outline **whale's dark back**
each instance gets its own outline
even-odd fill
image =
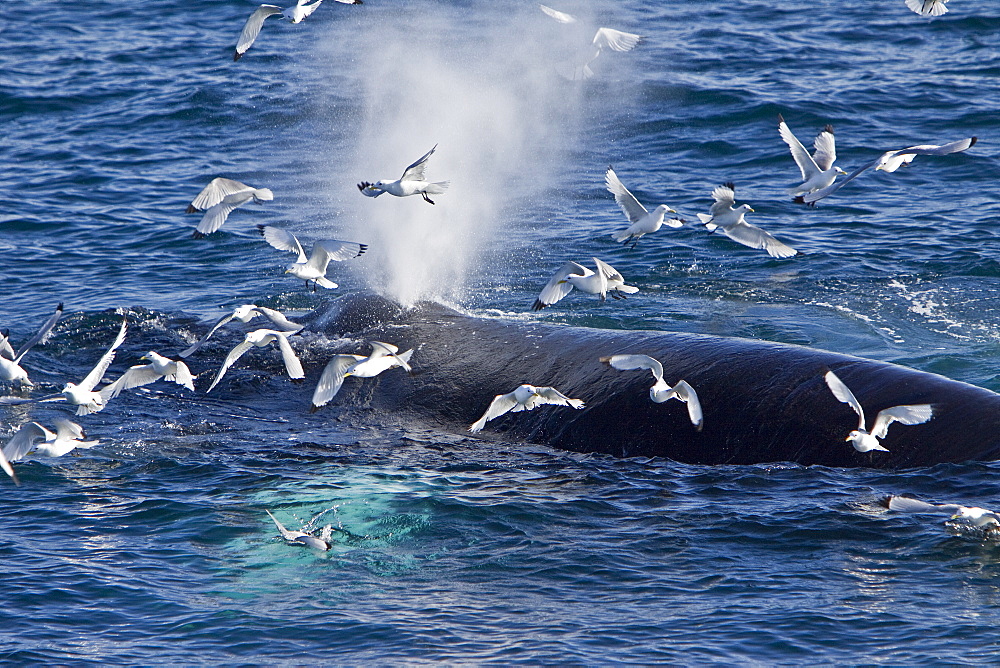
[[[331,333],[395,343],[402,349],[414,347],[414,377],[389,372],[365,383],[378,383],[377,391],[360,383],[347,383],[335,402],[361,404],[402,412],[445,429],[462,432],[484,412],[495,395],[512,391],[518,384],[550,385],[587,403],[584,410],[550,406],[502,417],[489,423],[481,435],[501,434],[505,440],[523,440],[581,452],[598,452],[621,456],[648,455],[701,464],[741,464],[781,461],[838,466],[906,467],[972,460],[994,460],[1000,453],[1000,394],[925,372],[804,347],[735,338],[646,331],[613,331],[470,317],[431,303],[406,311],[379,296],[343,298],[328,311],[313,314],[309,327]],[[865,409],[869,428],[880,410],[894,405],[928,403],[934,405],[934,418],[921,426],[892,425],[884,444],[890,452],[857,453],[845,437],[859,422],[851,408],[835,399],[822,378],[831,369],[850,387]],[[676,400],[654,405],[647,392],[654,380],[649,372],[613,370],[598,359],[615,353],[642,353],[662,361],[666,382],[687,381],[697,390],[704,410],[704,429],[697,433],[688,419],[686,407]]]

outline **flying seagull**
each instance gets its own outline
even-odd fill
[[[655,381],[654,385],[649,390],[650,399],[655,403],[662,403],[672,399],[677,399],[687,404],[689,417],[697,431],[701,431],[703,424],[703,412],[696,391],[685,380],[679,380],[672,388],[664,381],[662,364],[657,360],[649,356],[640,354],[620,354],[600,358],[601,361],[618,370],[629,370],[642,369],[651,371]]]
[[[536,311],[558,302],[572,291],[574,287],[585,293],[599,295],[600,300],[604,301],[609,292],[614,299],[625,299],[624,295],[638,293],[638,288],[624,284],[625,280],[619,272],[606,263],[595,257],[596,272],[574,261],[567,261],[544,287],[531,308]]]
[[[258,329],[246,334],[244,340],[231,350],[223,362],[217,375],[206,392],[211,392],[232,365],[245,353],[252,347],[264,347],[273,342],[278,344],[287,373],[292,380],[300,380],[304,378],[303,369],[299,360],[287,339],[288,333],[265,329]]]
[[[449,185],[449,181],[433,182],[428,182],[425,177],[426,164],[430,156],[435,152],[437,145],[435,146],[415,162],[407,167],[400,178],[396,180],[381,180],[374,183],[363,181],[357,185],[361,193],[370,197],[377,197],[384,193],[388,193],[397,197],[402,197],[420,194],[423,199],[430,204],[435,204],[428,194],[442,194]]]
[[[509,412],[529,411],[540,405],[549,404],[571,407],[582,410],[585,406],[583,401],[579,399],[571,399],[552,387],[538,387],[528,384],[522,384],[512,392],[496,396],[482,417],[469,427],[469,432],[480,432],[488,422]]]
[[[834,164],[836,158],[835,139],[832,125],[826,125],[823,131],[818,134],[814,141],[815,152],[811,155],[790,130],[781,114],[778,115],[779,122],[778,127],[780,136],[789,147],[793,158],[800,170],[803,182],[788,189],[789,195],[796,196],[815,191],[826,187],[833,183],[838,175],[846,175],[845,171]]]
[[[917,155],[945,155],[953,153],[966,151],[977,143],[977,136],[968,138],[942,145],[919,145],[897,150],[886,151],[873,161],[858,168],[843,179],[817,191],[801,196],[795,200],[812,205],[816,202],[832,194],[854,179],[868,169],[873,167],[878,171],[889,173],[895,172],[899,167],[910,164]]]
[[[911,10],[919,15],[935,17],[945,14],[949,11],[945,5],[950,0],[906,0],[906,6]]]
[[[239,37],[234,56],[234,61],[238,61],[252,45],[262,29],[264,21],[271,16],[280,14],[294,24],[300,23],[303,19],[311,15],[319,6],[323,0],[307,4],[308,0],[298,0],[295,6],[283,9],[277,6],[265,4],[259,6],[248,18]],[[361,0],[334,0],[342,4],[363,4]]]
[[[735,199],[734,183],[729,182],[717,187],[712,193],[715,203],[710,207],[710,215],[698,213],[698,217],[711,233],[720,228],[731,239],[750,248],[763,249],[772,257],[783,258],[794,256],[799,252],[788,246],[760,228],[745,222],[744,217],[745,213],[754,211],[748,204],[743,204],[734,209]]]
[[[613,237],[616,242],[627,244],[631,240],[633,248],[639,238],[645,234],[656,232],[663,224],[676,228],[681,227],[684,221],[676,218],[665,219],[665,213],[678,213],[667,205],[658,205],[651,213],[642,205],[622,183],[613,169],[609,166],[606,173],[606,184],[608,191],[612,193],[631,224],[626,230],[614,234]]]
[[[20,362],[31,348],[37,344],[45,342],[57,322],[63,313],[63,303],[59,303],[55,312],[42,326],[36,334],[23,345],[19,351],[15,354],[9,342],[9,332],[5,332],[2,336],[2,344],[0,344],[0,380],[16,382],[20,385],[32,385],[25,370],[20,366]]]
[[[581,65],[574,66],[572,75],[566,77],[573,80],[581,80],[591,78],[594,74],[589,65],[606,49],[621,52],[626,52],[631,50],[642,40],[642,36],[609,28],[603,27],[597,30],[591,42],[590,48],[594,49],[593,53],[585,63]],[[565,24],[577,23],[577,18],[571,15],[540,4],[540,9],[546,14],[558,22]]]
[[[307,256],[301,244],[295,235],[283,229],[271,226],[259,225],[258,230],[268,243],[278,250],[294,252],[298,255],[296,262],[287,267],[285,272],[305,280],[307,290],[311,280],[314,293],[317,285],[330,289],[335,289],[339,286],[325,277],[329,261],[341,261],[360,256],[367,250],[367,245],[354,242],[331,240],[318,241],[314,243],[311,256]]]
[[[0,468],[10,476],[16,484],[20,483],[10,463],[21,460],[33,451],[41,456],[52,457],[60,457],[78,448],[89,449],[98,444],[97,440],[87,441],[83,440],[86,436],[81,426],[66,419],[58,419],[54,423],[57,432],[53,433],[37,422],[29,422],[21,425],[0,452]]]
[[[344,380],[348,375],[363,378],[374,377],[391,368],[400,367],[412,375],[412,369],[408,363],[413,351],[412,349],[400,353],[397,346],[377,341],[371,341],[372,353],[367,357],[350,354],[335,355],[324,368],[312,398],[311,412],[314,412],[331,401],[341,389]]]
[[[91,372],[79,384],[67,383],[61,393],[67,401],[77,406],[76,415],[85,415],[103,410],[106,404],[107,398],[94,390],[103,377],[107,369],[114,359],[117,350],[124,341],[127,329],[127,319],[123,319],[118,335],[107,352],[103,355]]]
[[[150,384],[162,378],[168,381],[176,383],[194,391],[193,376],[184,362],[172,360],[150,350],[139,359],[149,360],[149,364],[132,366],[116,380],[102,389],[100,393],[106,402],[116,397],[124,390]]]
[[[229,215],[234,209],[251,200],[257,203],[274,200],[272,191],[266,188],[256,188],[228,178],[219,177],[212,180],[187,207],[188,214],[203,211],[203,216],[192,236],[196,239],[200,239],[218,230],[226,221]]]
[[[233,312],[221,317],[201,339],[178,355],[185,359],[201,349],[214,332],[218,329],[234,319],[247,323],[254,318],[260,316],[268,317],[274,325],[276,330],[291,334],[299,332],[304,326],[290,321],[280,312],[276,310],[251,304],[245,304],[236,308]]]
[[[866,452],[874,450],[889,452],[878,441],[885,438],[889,426],[896,421],[906,425],[913,425],[925,423],[933,417],[933,410],[931,404],[904,405],[883,409],[877,415],[871,431],[865,430],[865,418],[863,408],[852,392],[833,371],[828,371],[824,377],[829,388],[838,400],[849,405],[859,416],[858,428],[850,432],[845,441],[850,441],[858,452]]]

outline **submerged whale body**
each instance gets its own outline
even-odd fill
[[[906,467],[972,460],[992,460],[1000,457],[1000,395],[981,388],[903,367],[804,347],[754,340],[668,332],[604,330],[466,316],[439,304],[425,303],[407,310],[379,296],[360,296],[340,299],[308,316],[306,328],[340,336],[391,341],[403,348],[414,347],[415,376],[385,374],[373,380],[378,387],[344,386],[337,403],[388,410],[447,431],[462,433],[481,415],[495,395],[505,393],[524,382],[554,386],[567,395],[586,401],[586,409],[575,411],[541,409],[504,416],[490,423],[481,437],[546,444],[560,449],[625,456],[658,456],[692,464],[746,464],[783,461],[834,466]],[[844,439],[857,425],[857,414],[833,396],[822,376],[831,369],[854,391],[867,413],[902,404],[932,403],[935,417],[923,425],[894,425],[884,443],[890,452],[859,453]],[[598,358],[619,353],[643,353],[662,361],[667,383],[684,379],[696,389],[704,410],[704,428],[694,430],[684,407],[675,401],[657,405],[649,400],[650,373],[612,371]]]

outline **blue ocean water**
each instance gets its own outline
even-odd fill
[[[231,0],[70,3],[46,0],[0,8],[0,161],[1,324],[17,345],[61,302],[68,311],[51,340],[24,360],[40,394],[85,376],[127,314],[131,333],[109,375],[116,375],[149,349],[175,355],[227,308],[248,301],[303,312],[337,295],[373,289],[407,301],[434,297],[478,316],[535,319],[592,327],[696,332],[798,343],[906,365],[1000,391],[1000,312],[997,301],[1000,182],[994,135],[1000,87],[1000,7],[980,0],[953,0],[945,17],[924,20],[901,1],[559,4],[582,21],[558,25],[529,2],[326,2],[301,25],[270,18],[248,55],[234,64],[231,49],[254,3]],[[274,359],[263,353],[249,356],[211,396],[160,385],[126,394],[81,422],[102,445],[77,456],[19,464],[22,487],[4,484],[0,520],[2,655],[11,662],[194,663],[888,663],[995,662],[1000,545],[948,534],[938,520],[892,515],[877,504],[887,493],[991,507],[1000,496],[1000,468],[983,462],[893,472],[792,465],[701,467],[654,459],[620,459],[468,438],[337,405],[311,416]],[[889,149],[979,136],[967,154],[923,158],[892,175],[866,174],[811,210],[784,194],[800,175],[776,130],[779,112],[806,146],[827,122],[837,130],[839,164],[850,170]],[[282,272],[289,259],[259,240],[257,223],[369,243],[368,254],[330,269],[341,289],[316,295]],[[539,314],[528,311],[540,288],[563,261],[608,260],[641,290],[628,301],[601,303],[577,293]],[[750,219],[804,254],[778,261],[692,224],[726,180],[755,210]],[[274,190],[274,202],[238,208],[220,232],[196,242],[185,206],[210,179],[221,175]],[[602,182],[609,163],[643,204],[668,203],[692,223],[645,237],[630,251],[609,239],[626,222]],[[361,198],[356,182],[391,177],[437,142],[428,177],[452,182],[433,208],[416,199]],[[600,54],[587,82],[566,81],[559,72],[583,53],[597,25],[639,33],[646,38],[633,52]],[[290,547],[277,540],[265,507],[293,528],[312,519],[337,528],[328,554]],[[42,404],[0,409],[4,437],[27,419],[51,423],[66,407]],[[308,371],[315,375],[336,342],[315,335],[298,344]],[[191,361],[203,389],[220,361],[211,355]],[[235,329],[219,336],[218,352],[239,340]]]

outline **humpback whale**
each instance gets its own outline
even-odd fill
[[[463,434],[495,396],[522,382],[552,386],[587,403],[580,411],[537,410],[502,416],[476,437],[545,444],[564,450],[626,456],[659,456],[685,463],[712,465],[778,462],[845,467],[901,468],[974,460],[992,460],[1000,457],[1000,395],[983,388],[896,365],[794,345],[755,340],[671,332],[607,330],[469,316],[433,302],[405,309],[384,297],[363,295],[338,298],[303,318],[306,329],[331,335],[390,341],[401,347],[414,348],[414,376],[386,374],[366,381],[378,385],[343,388],[336,404],[396,412],[404,419],[429,424],[440,430]],[[887,407],[908,404],[933,404],[933,420],[892,432],[884,442],[888,452],[859,452],[843,439],[857,424],[857,414],[833,395],[823,379],[828,370],[835,371],[872,415]],[[705,413],[703,430],[693,429],[686,411],[671,402],[659,405],[649,400],[648,374],[624,374],[609,369],[599,358],[620,353],[647,354],[663,362],[665,378],[684,379],[697,390]]]

